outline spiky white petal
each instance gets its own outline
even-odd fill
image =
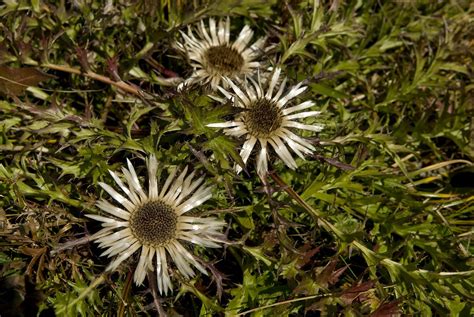
[[[227,99],[233,102],[233,106],[245,109],[231,121],[207,124],[208,127],[217,128],[223,128],[225,134],[237,137],[246,136],[240,154],[245,165],[258,140],[260,147],[256,163],[258,175],[264,176],[268,170],[268,145],[270,145],[283,162],[292,169],[296,169],[297,165],[289,150],[290,149],[303,159],[305,154],[309,154],[316,150],[314,146],[306,140],[292,132],[290,128],[320,132],[324,127],[320,124],[305,124],[295,120],[318,116],[320,111],[301,111],[315,106],[315,102],[308,100],[295,105],[291,105],[293,99],[301,95],[307,88],[301,82],[285,91],[287,80],[286,76],[279,84],[281,69],[276,67],[270,76],[263,76],[263,83],[259,72],[256,80],[250,78],[248,83],[236,83],[227,77],[225,81],[230,88],[218,87]],[[268,111],[255,110],[255,115],[268,116],[263,123],[266,127],[261,128],[251,112],[259,107]],[[241,166],[236,165],[236,172],[242,171]],[[273,119],[267,119],[273,115]]]
[[[181,244],[179,240],[207,247],[219,247],[223,239],[222,230],[224,226],[224,222],[212,217],[203,218],[195,216],[191,217],[183,215],[211,198],[211,188],[203,185],[204,177],[194,180],[195,172],[188,174],[187,167],[176,177],[178,169],[172,169],[160,192],[158,185],[157,174],[158,164],[156,158],[153,154],[147,159],[148,179],[148,192],[144,191],[137,174],[131,162],[127,160],[128,168],[123,168],[124,181],[115,173],[110,171],[111,176],[128,199],[110,186],[104,183],[100,183],[101,187],[113,197],[115,201],[122,205],[125,209],[115,206],[103,199],[97,202],[97,206],[109,215],[106,216],[87,214],[89,218],[102,222],[103,229],[90,237],[101,247],[107,249],[100,255],[114,258],[106,269],[111,271],[116,269],[121,263],[138,251],[141,250],[135,270],[134,277],[135,284],[141,285],[145,279],[147,271],[153,269],[154,261],[157,274],[157,281],[159,292],[166,295],[172,288],[167,257],[171,258],[180,273],[185,277],[191,277],[195,275],[193,267],[206,274],[205,269],[187,249]],[[149,243],[133,231],[132,218],[145,205],[150,203],[165,203],[176,219],[176,228],[169,240],[157,243]],[[220,40],[215,36],[211,30],[211,35],[214,40]]]
[[[130,216],[130,213],[124,210],[109,203],[109,202],[105,200],[101,200],[97,202],[97,206],[104,211],[112,215],[120,218],[124,220],[128,220]]]
[[[177,48],[187,55],[194,69],[193,74],[177,88],[181,90],[184,86],[198,82],[210,85],[213,90],[217,90],[218,86],[223,83],[224,87],[227,84],[222,82],[223,77],[230,77],[237,80],[245,76],[249,76],[255,73],[258,68],[262,68],[263,64],[255,60],[263,53],[266,37],[260,38],[251,45],[249,45],[254,33],[252,29],[247,25],[242,29],[234,42],[230,42],[230,20],[227,16],[225,20],[221,18],[218,22],[213,18],[209,18],[209,28],[207,28],[203,20],[194,28],[188,27],[188,33],[180,32],[184,41],[176,44]],[[231,63],[232,67],[226,69],[219,66],[219,59],[213,60],[208,53],[212,50],[218,47],[224,48],[230,54],[220,57],[228,65],[230,55],[234,55],[239,62]]]

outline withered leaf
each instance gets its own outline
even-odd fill
[[[5,66],[0,66],[0,93],[17,96],[23,94],[27,87],[31,86],[35,86],[42,81],[50,78],[54,78],[54,76],[48,75],[33,67],[14,68]]]
[[[317,277],[317,282],[324,287],[326,287],[330,284],[329,281],[331,278],[332,274],[333,274],[338,263],[338,259],[332,259],[323,269],[319,274]]]
[[[320,251],[321,247],[319,245],[318,247],[308,250],[309,251],[304,250],[300,250],[300,252],[302,251],[306,251],[300,258],[298,262],[298,263],[299,268],[301,268],[307,264],[310,263],[312,257]],[[305,247],[307,246],[306,244]]]
[[[342,301],[347,305],[350,305],[357,298],[363,293],[374,287],[375,283],[372,281],[368,281],[362,283],[358,285],[353,286],[343,292],[341,296]]]
[[[396,300],[394,301],[382,304],[381,306],[377,308],[377,310],[373,312],[370,316],[371,317],[396,317],[401,315],[401,313],[399,307],[399,302],[400,301]]]
[[[337,283],[338,282],[340,277],[349,267],[348,265],[345,266],[340,268],[333,272],[330,276],[328,282],[329,285],[333,285]]]

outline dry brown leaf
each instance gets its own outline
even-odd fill
[[[398,306],[400,301],[396,300],[394,301],[382,304],[381,306],[377,308],[377,310],[373,312],[370,316],[371,317],[397,317],[401,315],[400,309]]]
[[[340,277],[349,267],[348,265],[345,266],[340,268],[333,272],[330,277],[328,281],[329,286],[330,285],[333,285],[337,283],[338,282]]]
[[[336,267],[338,263],[338,259],[332,259],[323,269],[318,275],[316,278],[318,283],[319,284],[324,287],[328,287],[331,276],[335,270]]]
[[[374,287],[375,283],[372,281],[368,281],[362,283],[358,285],[353,286],[348,289],[344,290],[340,298],[346,305],[350,305],[357,298],[363,293]]]
[[[27,87],[31,86],[35,86],[42,81],[48,79],[55,77],[44,73],[37,69],[32,67],[15,68],[4,66],[0,66],[0,93],[17,96],[23,94]]]
[[[306,244],[299,250],[302,254],[304,251],[304,253],[300,258],[298,261],[298,265],[300,269],[301,268],[311,262],[312,257],[318,253],[320,251],[321,247],[321,246],[308,250],[309,246],[310,245]]]

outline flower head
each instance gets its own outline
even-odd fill
[[[259,142],[260,148],[257,160],[257,173],[262,176],[268,172],[268,145],[272,146],[276,153],[288,167],[294,170],[297,166],[285,143],[300,157],[304,159],[304,154],[312,153],[315,149],[309,142],[291,131],[293,128],[318,132],[322,130],[322,125],[316,124],[311,125],[300,123],[296,119],[319,116],[319,111],[301,111],[315,106],[314,101],[307,101],[288,107],[292,100],[303,92],[306,88],[300,83],[285,92],[286,78],[284,78],[275,94],[281,69],[277,67],[272,75],[269,82],[258,78],[258,82],[249,77],[249,83],[244,84],[242,91],[231,79],[226,79],[233,92],[228,91],[220,87],[217,87],[228,99],[232,100],[235,107],[243,108],[240,114],[232,121],[208,124],[208,127],[225,128],[224,133],[236,137],[246,137],[240,154],[244,163],[246,163],[255,145]],[[265,91],[262,84],[268,84]],[[237,166],[237,173],[242,169]]]
[[[249,43],[253,35],[251,28],[247,25],[242,29],[237,39],[233,42],[230,41],[230,19],[220,20],[217,24],[215,19],[209,18],[209,32],[202,20],[196,28],[197,37],[195,36],[191,27],[188,27],[188,33],[181,32],[184,42],[182,43],[177,43],[178,48],[187,54],[194,69],[194,71],[190,78],[185,81],[184,84],[189,84],[197,82],[209,83],[212,89],[216,90],[218,85],[222,82],[222,77],[227,77],[235,79],[251,74],[258,68],[262,66],[260,62],[255,61],[262,51],[265,42],[265,38],[260,38],[256,42],[249,46]]]
[[[116,206],[103,199],[97,202],[97,206],[109,215],[107,217],[89,214],[85,216],[102,222],[103,228],[91,237],[102,248],[108,249],[101,254],[109,257],[116,256],[106,269],[110,271],[114,270],[125,260],[141,249],[139,260],[134,273],[134,280],[137,285],[142,284],[147,271],[156,268],[159,292],[166,294],[172,289],[171,281],[168,270],[168,264],[169,258],[173,261],[178,270],[184,277],[189,278],[195,275],[191,265],[206,275],[205,269],[187,249],[183,246],[182,241],[207,247],[219,247],[218,241],[222,241],[222,230],[225,223],[213,217],[201,217],[185,215],[193,208],[200,205],[211,197],[211,189],[202,185],[204,178],[193,180],[195,172],[187,175],[187,167],[175,178],[177,170],[171,172],[160,191],[158,187],[157,172],[158,164],[156,159],[153,155],[147,160],[148,178],[148,193],[143,189],[133,166],[127,159],[128,169],[122,168],[125,182],[113,172],[109,171],[118,186],[125,195],[118,192],[110,186],[104,183],[98,183],[121,207]]]

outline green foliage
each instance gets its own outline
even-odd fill
[[[414,315],[469,316],[474,314],[472,242],[474,200],[473,61],[474,8],[466,1],[164,1],[51,1],[9,1],[0,4],[0,94],[0,294],[14,294],[11,303],[0,302],[0,312],[10,305],[26,317],[53,310],[59,316],[156,315],[152,285],[134,287],[131,273],[138,258],[131,258],[114,273],[103,273],[108,262],[87,239],[99,227],[82,216],[88,212],[96,213],[95,201],[104,195],[97,182],[111,180],[108,170],[119,171],[128,157],[137,167],[140,178],[146,174],[142,158],[154,152],[162,169],[188,165],[215,187],[213,197],[201,210],[216,213],[228,223],[228,244],[221,250],[194,249],[206,260],[210,274],[176,282],[174,294],[161,298],[161,308],[170,314],[211,315],[294,316],[308,314],[361,316]],[[236,175],[232,167],[244,164],[239,154],[241,142],[205,126],[235,114],[235,108],[216,102],[202,86],[176,91],[174,76],[188,77],[193,69],[174,47],[182,31],[204,17],[231,15],[233,36],[248,23],[258,36],[266,35],[268,44],[274,46],[263,57],[272,66],[280,65],[292,84],[303,81],[310,87],[304,98],[315,100],[325,127],[321,134],[303,133],[317,148],[316,155],[297,160],[298,169],[293,172],[271,154],[271,173],[265,181],[258,177],[251,159],[243,173]],[[120,88],[121,82],[137,90],[135,94]],[[68,67],[66,73],[54,65]]]

